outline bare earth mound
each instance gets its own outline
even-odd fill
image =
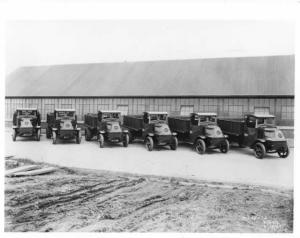
[[[239,185],[227,185],[220,183],[211,183],[183,179],[148,176],[142,176],[100,171],[92,171],[75,169],[60,168],[55,172],[47,175],[5,178],[5,231],[87,231],[110,232],[166,232],[289,232],[293,232],[293,191],[282,191],[260,187],[255,187]],[[22,161],[26,164],[33,163],[29,161]]]

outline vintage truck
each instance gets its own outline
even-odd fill
[[[207,148],[218,148],[223,153],[227,153],[229,149],[229,143],[226,135],[223,134],[221,130],[217,124],[217,113],[191,113],[190,116],[177,116],[168,118],[168,122],[170,129],[178,134],[178,140],[184,142],[189,143],[193,145],[197,153],[201,154],[205,153]]]
[[[118,143],[122,142],[124,147],[127,147],[129,143],[129,139],[128,130],[121,128],[121,111],[106,111],[100,110],[97,114],[89,113],[84,116],[85,133],[85,137],[86,141],[90,141],[94,137],[96,136],[99,143],[100,148],[104,148],[104,142]]]
[[[287,141],[282,133],[275,124],[275,116],[271,115],[259,114],[248,114],[242,119],[219,119],[218,124],[224,133],[228,134],[230,142],[236,142],[242,147],[249,147],[253,149],[256,157],[260,159],[264,158],[266,153],[277,153],[282,158],[288,157],[289,153],[289,149],[287,143]]]
[[[70,139],[75,139],[76,143],[80,145],[81,139],[81,128],[77,127],[77,117],[76,113],[74,109],[55,109],[53,113],[48,113],[47,116],[47,121],[46,134],[47,138],[51,138],[52,136],[53,144],[56,144],[58,138],[63,139],[72,140]]]
[[[178,141],[176,135],[176,133],[172,133],[167,123],[168,112],[148,112],[143,112],[143,115],[132,115],[124,116],[123,121],[123,126],[129,130],[129,137],[131,142],[135,139],[142,139],[144,142],[148,151],[153,151],[154,145],[158,146],[162,146],[169,145],[172,150],[176,150],[178,145]]]
[[[13,127],[12,125],[13,132],[12,137],[13,141],[16,141],[16,136],[26,137],[28,136],[33,137],[38,141],[40,140],[41,130],[41,117],[39,111],[35,108],[17,108],[14,114],[13,115]]]

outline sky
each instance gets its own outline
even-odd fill
[[[180,20],[102,20],[98,21],[11,21],[6,24],[6,74],[22,66],[83,63],[138,61],[203,58],[256,56],[267,55],[281,55],[294,54],[294,26],[291,22],[275,21],[226,21]]]

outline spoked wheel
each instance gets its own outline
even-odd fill
[[[40,128],[38,131],[37,129],[36,136],[36,140],[39,141],[40,141],[40,137],[41,133]]]
[[[175,137],[172,137],[172,140],[170,146],[171,150],[176,150],[178,146],[178,141],[177,137],[173,136]]]
[[[99,136],[99,144],[100,148],[103,148],[104,146],[104,137],[101,133]]]
[[[280,150],[278,152],[279,157],[283,158],[287,158],[289,154],[289,148],[287,147],[285,148],[283,148]]]
[[[57,137],[56,132],[52,132],[52,136],[53,144],[56,144],[57,140]]]
[[[129,141],[129,135],[127,134],[125,134],[123,141],[123,145],[124,147],[128,147]]]
[[[254,147],[254,153],[256,157],[256,158],[260,159],[264,159],[262,158],[264,157],[266,153],[265,146],[261,143],[256,143]]]
[[[79,130],[78,133],[76,136],[76,143],[79,144],[81,143],[81,133]]]
[[[15,129],[13,131],[12,137],[13,141],[16,141],[17,133]]]
[[[145,141],[145,145],[148,151],[152,151],[154,146],[153,139],[152,138],[148,136]]]
[[[227,153],[229,149],[229,143],[227,139],[226,139],[221,143],[220,147],[220,151],[223,153]]]
[[[204,154],[206,150],[206,146],[204,141],[201,139],[197,139],[195,143],[195,149],[198,154]]]

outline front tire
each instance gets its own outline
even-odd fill
[[[263,159],[266,153],[266,151],[265,146],[261,143],[259,142],[255,144],[254,149],[254,153],[256,157],[256,158],[261,159]]]
[[[99,144],[100,148],[103,148],[104,146],[104,137],[101,133],[99,136]]]
[[[79,130],[78,133],[76,137],[76,143],[79,144],[81,143],[81,134]]]
[[[90,141],[91,139],[91,130],[88,128],[86,128],[85,131],[85,139],[86,141]]]
[[[47,127],[46,130],[46,135],[47,139],[50,139],[51,137],[51,132],[50,128]]]
[[[128,147],[129,141],[129,136],[127,133],[124,137],[123,141],[123,145],[124,147]]]
[[[154,146],[153,139],[152,138],[148,136],[145,141],[145,144],[148,151],[152,151]]]
[[[57,137],[56,132],[52,132],[52,141],[53,139],[52,143],[55,144],[56,144],[57,141]]]
[[[37,129],[36,136],[36,140],[39,141],[40,141],[40,137],[41,133],[40,128],[38,131]]]
[[[178,141],[177,137],[172,137],[172,140],[170,146],[171,150],[177,150],[178,145]]]
[[[289,154],[289,148],[287,147],[288,148],[283,148],[279,151],[278,152],[279,157],[282,158],[287,158]]]
[[[13,130],[12,139],[14,141],[16,141],[17,133],[15,129]]]
[[[200,154],[204,154],[206,150],[206,146],[204,141],[201,139],[197,139],[195,143],[195,148],[197,153]]]
[[[229,150],[229,141],[226,139],[221,143],[220,147],[220,151],[223,153],[227,153]]]

